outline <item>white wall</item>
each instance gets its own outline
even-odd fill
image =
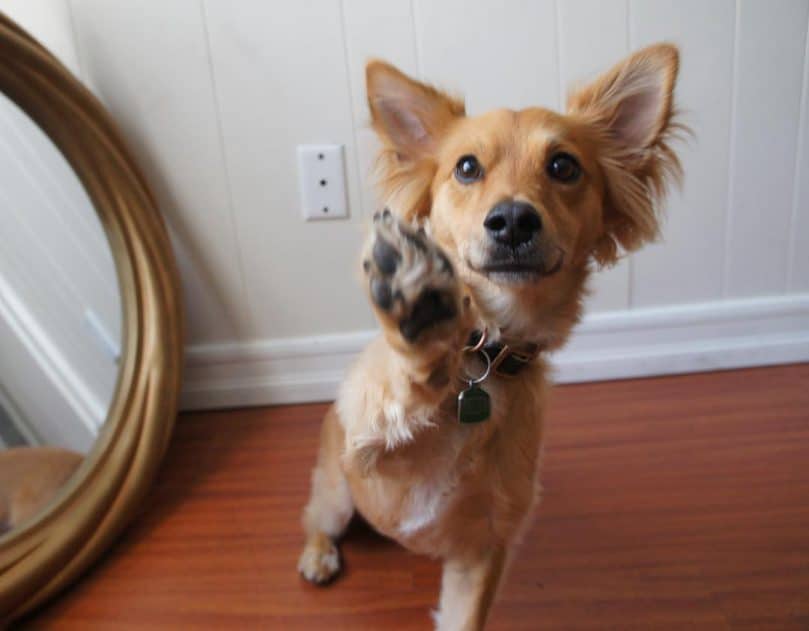
[[[368,170],[377,144],[369,131],[363,91],[363,64],[369,56],[386,58],[415,75],[465,95],[471,114],[496,106],[561,106],[568,85],[593,76],[631,50],[662,38],[679,44],[683,55],[678,100],[697,140],[681,148],[686,173],[685,188],[671,197],[664,240],[596,277],[589,318],[569,349],[557,357],[561,379],[600,378],[809,359],[809,149],[806,48],[809,0],[611,0],[507,0],[499,3],[452,0],[330,0],[283,2],[252,0],[50,0],[51,22],[68,23],[75,48],[50,34],[68,62],[105,102],[128,136],[157,191],[180,257],[189,315],[189,365],[186,404],[198,406],[330,397],[345,365],[374,325],[356,277],[356,259],[364,222],[377,207]],[[347,220],[304,224],[299,213],[295,157],[297,143],[345,143],[351,218]],[[1,0],[35,23],[37,3]],[[51,25],[42,33],[63,32]]]

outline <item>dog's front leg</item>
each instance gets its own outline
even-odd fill
[[[343,390],[353,392],[340,403],[342,416],[351,424],[348,433],[349,451],[366,465],[372,464],[381,451],[389,451],[411,439],[419,429],[435,421],[434,411],[459,384],[457,380],[462,347],[469,332],[469,301],[462,296],[462,286],[448,257],[421,228],[404,223],[387,210],[374,217],[373,231],[365,247],[364,265],[371,302],[383,330],[383,339],[375,343],[361,361],[362,367],[351,375]]]
[[[388,343],[416,372],[415,377],[437,379],[433,374],[436,360],[446,359],[451,351],[457,362],[458,343],[463,340],[461,285],[446,254],[426,233],[423,228],[404,223],[387,210],[374,216],[373,233],[365,246],[364,268],[367,274],[370,297]]]
[[[437,631],[483,631],[487,618],[505,568],[507,552],[504,547],[498,546],[484,553],[468,559],[450,559],[444,562],[439,610],[436,615]]]

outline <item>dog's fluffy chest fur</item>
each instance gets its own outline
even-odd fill
[[[428,410],[402,408],[385,398],[387,393],[359,387],[358,376],[370,368],[364,365],[375,357],[372,350],[363,356],[342,390],[337,405],[340,423],[345,433],[345,450],[343,465],[359,510],[375,528],[414,551],[439,556],[451,554],[454,548],[468,547],[468,541],[497,542],[510,540],[520,527],[528,505],[534,502],[538,489],[536,473],[541,442],[541,406],[544,365],[537,365],[515,380],[489,379],[484,386],[492,399],[492,418],[480,424],[463,425],[455,417],[455,399],[450,396],[441,407]]]

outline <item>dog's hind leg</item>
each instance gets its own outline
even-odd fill
[[[316,584],[326,584],[340,571],[340,558],[336,543],[346,528],[354,512],[354,507],[349,488],[341,467],[340,460],[343,447],[343,434],[334,407],[328,410],[322,425],[317,463],[312,474],[311,495],[303,515],[303,524],[306,537],[305,545],[298,564],[298,569],[304,578]]]
[[[444,562],[439,610],[435,617],[438,631],[482,631],[485,627],[486,621],[505,568],[507,553],[504,547],[497,547],[474,559],[468,560],[459,560],[451,559]]]

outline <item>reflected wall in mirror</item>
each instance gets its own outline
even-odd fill
[[[44,508],[89,452],[106,419],[116,387],[121,348],[122,305],[113,257],[104,229],[83,186],[59,150],[29,117],[0,93],[0,296],[0,535],[14,529]]]

